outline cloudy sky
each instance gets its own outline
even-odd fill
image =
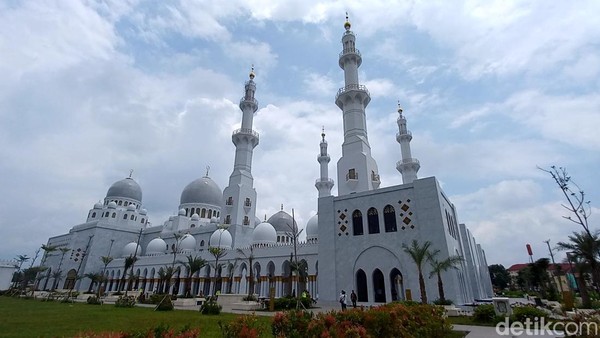
[[[144,191],[143,202],[155,226],[176,212],[184,185],[205,174],[205,166],[211,166],[210,176],[224,189],[232,168],[234,149],[230,134],[240,125],[241,113],[237,105],[252,63],[255,67],[259,106],[254,125],[260,136],[260,145],[255,149],[253,171],[258,194],[257,215],[262,218],[279,210],[281,203],[289,213],[293,207],[302,225],[316,212],[317,153],[322,125],[326,130],[331,157],[330,175],[335,178],[335,164],[341,153],[342,132],[341,113],[334,103],[335,92],[343,85],[343,74],[337,63],[345,14],[348,10],[363,60],[359,76],[373,97],[367,111],[369,138],[384,186],[402,183],[394,164],[401,156],[395,137],[398,99],[403,106],[413,138],[412,151],[421,164],[420,177],[436,176],[458,209],[459,221],[468,225],[487,252],[488,262],[509,265],[528,260],[524,244],[531,243],[536,259],[549,255],[543,240],[560,241],[579,227],[563,219],[560,191],[538,167],[565,166],[587,194],[595,211],[591,223],[598,228],[600,197],[597,175],[600,162],[600,26],[596,22],[600,7],[597,1],[421,1],[162,1],[110,0],[82,1],[0,1],[0,239],[0,260],[23,254],[32,255],[48,237],[65,233],[74,225],[85,221],[88,209],[104,197],[110,184],[127,176],[130,169]]]

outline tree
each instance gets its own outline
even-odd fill
[[[488,268],[490,275],[491,281],[494,287],[500,290],[506,289],[509,285],[511,280],[510,275],[504,266],[500,264],[492,264]]]
[[[17,270],[13,275],[14,288],[15,287],[16,287],[21,280],[22,278],[22,265],[31,258],[26,255],[19,255],[14,259],[17,261],[18,265],[14,266],[18,269]]]
[[[410,247],[403,243],[402,247],[405,253],[409,255],[417,267],[421,297],[421,301],[423,304],[427,304],[427,297],[424,279],[423,274],[423,264],[429,255],[429,249],[432,244],[429,240],[420,245],[417,240],[413,240]]]
[[[42,267],[45,263],[48,256],[49,257],[51,253],[56,251],[57,249],[58,251],[58,246],[46,245],[42,244],[41,248],[44,252],[41,263]],[[46,280],[43,289],[46,290],[47,286],[50,276],[51,269],[47,269]]]
[[[597,287],[600,279],[598,275],[599,265],[597,258],[600,253],[600,236],[597,230],[590,235],[586,231],[581,232],[573,232],[573,234],[568,236],[569,242],[558,242],[556,247],[560,250],[568,251],[569,258],[576,263],[576,267],[583,280],[583,284],[578,280],[579,289],[583,300],[585,292],[587,298],[587,290],[585,290],[585,280],[582,273],[591,271],[593,282]]]
[[[588,236],[592,237],[592,233],[589,228],[588,219],[591,213],[590,201],[586,201],[585,193],[572,179],[568,174],[566,168],[562,167],[551,166],[550,169],[537,168],[549,174],[554,180],[561,190],[567,202],[567,205],[563,204],[561,205],[569,212],[570,216],[562,216],[566,219],[581,226],[587,234]]]
[[[107,267],[114,259],[113,257],[109,256],[101,256],[100,258],[103,264],[103,268],[102,273],[103,279],[101,280],[108,282],[108,280],[105,275]],[[98,289],[98,298],[100,295],[100,286]]]
[[[254,289],[254,278],[253,273],[254,269],[253,266],[253,262],[255,257],[253,253],[253,248],[254,247],[250,246],[248,255],[245,253],[243,249],[238,248],[237,251],[243,258],[244,259],[248,261],[249,271],[249,280],[248,295],[248,299],[250,298],[253,293]]]
[[[443,283],[441,276],[442,272],[444,272],[450,269],[458,269],[458,265],[464,261],[463,257],[456,255],[447,257],[447,258],[442,260],[438,260],[436,256],[440,253],[440,250],[435,250],[427,255],[427,259],[430,264],[431,270],[429,277],[430,278],[437,274],[437,282],[439,295],[439,299],[442,304],[446,302],[444,290]]]
[[[217,290],[217,284],[219,275],[220,277],[220,272],[223,264],[219,264],[219,260],[222,258],[227,254],[226,249],[219,247],[209,247],[209,253],[211,253],[215,259],[215,263],[210,265],[215,269],[214,276],[214,284],[213,295],[216,294]]]
[[[121,282],[120,286],[119,291],[123,291],[125,287],[127,275],[127,270],[131,268],[137,259],[137,257],[131,255],[124,259],[124,266],[123,273],[121,278]]]
[[[91,293],[94,285],[95,285],[97,282],[99,286],[100,284],[104,278],[104,275],[101,273],[98,272],[94,273],[88,273],[84,274],[84,277],[89,278],[91,281],[90,285],[88,289],[88,293]]]
[[[163,288],[164,293],[169,293],[170,289],[170,282],[174,274],[179,271],[179,267],[175,268],[174,266],[164,266],[166,267],[161,267],[158,272],[159,280],[161,281]]]
[[[56,277],[54,277],[54,281],[53,285],[52,290],[56,289],[59,286],[60,280],[62,277],[62,271],[61,269],[65,254],[69,251],[70,251],[70,249],[65,247],[61,247],[57,249],[61,252],[61,257],[57,271],[52,275]]]
[[[548,274],[548,270],[550,266],[550,260],[547,258],[541,258],[532,263],[529,264],[531,275],[530,286],[541,291],[542,298],[547,298],[548,284],[550,283],[550,279]]]
[[[178,261],[186,268],[187,276],[186,283],[184,294],[186,296],[190,296],[191,292],[191,288],[192,276],[203,268],[206,264],[205,260],[196,256],[186,255],[187,261]]]

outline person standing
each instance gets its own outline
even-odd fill
[[[347,306],[346,293],[344,290],[342,290],[340,295],[340,299],[339,300],[341,305],[342,311],[345,311]]]
[[[357,306],[357,296],[354,290],[353,289],[350,296],[351,300],[351,301],[353,308],[356,308]]]

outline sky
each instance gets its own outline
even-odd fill
[[[341,112],[334,103],[335,93],[345,83],[338,62],[346,11],[364,61],[359,69],[359,82],[367,86],[373,98],[366,111],[369,141],[385,187],[403,183],[394,165],[400,158],[400,148],[395,139],[398,101],[413,135],[412,153],[421,163],[419,178],[435,176],[458,210],[458,222],[467,224],[486,252],[488,264],[527,263],[526,243],[531,243],[535,259],[549,256],[545,239],[553,245],[581,227],[564,219],[563,197],[550,177],[536,167],[565,166],[592,204],[591,227],[598,230],[600,145],[600,27],[597,23],[600,1],[298,1],[182,1],[92,0],[88,1],[10,0],[0,2],[0,233],[0,260],[24,254],[31,256],[49,237],[67,233],[72,226],[85,222],[88,210],[104,197],[111,184],[129,175],[130,169],[143,191],[143,203],[154,226],[176,213],[181,192],[188,183],[204,175],[210,165],[210,176],[223,190],[233,167],[234,148],[230,133],[241,125],[241,112],[237,106],[250,70],[254,64],[259,105],[253,124],[261,139],[253,157],[253,177],[258,196],[257,217],[263,218],[283,209],[294,213],[301,227],[316,213],[319,141],[324,127],[331,157],[330,176],[334,178],[343,140]]]

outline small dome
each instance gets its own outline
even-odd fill
[[[128,177],[122,180],[115,182],[109,189],[106,195],[106,198],[113,197],[132,199],[141,202],[142,198],[142,192],[140,187],[133,179]]]
[[[195,213],[195,214],[192,215],[191,219],[192,221],[196,221],[200,220],[200,219],[199,215]]]
[[[317,239],[318,235],[318,214],[316,214],[310,218],[306,226],[306,239],[308,240],[312,240]]]
[[[179,210],[178,215],[181,216],[185,216],[186,214],[185,208],[184,210],[183,208]]]
[[[172,221],[175,219],[175,216],[169,216],[169,219],[167,220]]]
[[[270,217],[267,221],[269,223],[275,228],[276,232],[288,232],[292,231],[292,222],[296,228],[297,224],[288,213],[282,210]]]
[[[125,257],[133,256],[135,253],[136,255],[136,248],[137,250],[137,254],[141,254],[139,246],[136,242],[131,242],[124,246],[122,253],[122,257],[127,258]]]
[[[188,184],[184,189],[181,195],[180,204],[195,203],[199,203],[212,205],[221,207],[223,196],[222,191],[218,185],[209,177],[202,177]]]
[[[127,210],[130,211],[135,211],[136,209],[135,205],[131,204],[130,203],[127,207]]]
[[[277,236],[276,232],[274,228],[270,223],[266,222],[262,222],[255,227],[253,232],[252,239],[252,244],[275,244],[276,242]]]
[[[222,229],[217,229],[211,236],[209,242],[209,246],[212,247],[217,247],[225,249],[227,249],[231,248],[232,244],[232,237],[228,230]]]
[[[140,215],[147,215],[147,210],[144,208],[143,207],[140,211]]]
[[[182,237],[179,247],[180,247],[180,250],[195,250],[196,245],[196,241],[194,237],[195,236],[189,235],[191,234],[186,234],[186,235]]]
[[[98,202],[95,204],[94,205],[93,209],[102,209],[103,205],[99,202]]]
[[[111,209],[116,209],[117,205],[116,202],[112,201],[108,204],[108,208]]]
[[[210,221],[210,223],[214,224],[218,223],[218,218],[216,217],[212,217]]]
[[[147,255],[154,254],[158,254],[165,253],[167,250],[167,245],[165,241],[159,237],[157,237],[149,242],[146,249],[146,253]]]

